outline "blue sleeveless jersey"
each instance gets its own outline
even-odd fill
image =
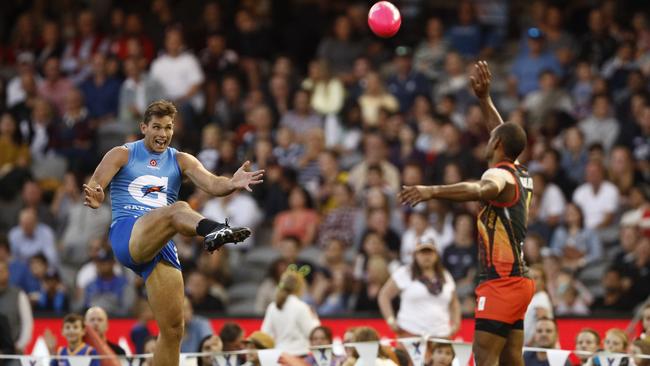
[[[110,183],[110,191],[112,206],[112,223],[122,218],[129,217],[139,217],[153,209],[169,205],[176,202],[181,184],[182,174],[176,158],[177,150],[169,147],[162,153],[153,153],[145,147],[143,139],[123,145],[129,149],[129,159],[127,164],[121,168]]]

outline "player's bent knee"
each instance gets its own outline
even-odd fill
[[[165,337],[166,339],[180,342],[183,337],[184,333],[184,321],[181,316],[180,319],[169,321],[159,325],[161,336]]]
[[[167,214],[169,219],[173,221],[175,220],[175,215],[183,214],[187,212],[188,211],[192,210],[191,206],[186,202],[184,201],[178,201],[167,207],[169,208],[167,212]]]

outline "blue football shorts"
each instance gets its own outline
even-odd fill
[[[151,261],[143,263],[135,263],[130,254],[129,249],[129,243],[133,227],[139,217],[125,217],[117,220],[112,223],[109,232],[109,239],[115,256],[122,265],[130,269],[140,276],[146,281],[148,277],[152,272],[156,265],[162,260],[168,263],[179,270],[181,270],[181,267],[176,247],[174,242],[170,240]]]

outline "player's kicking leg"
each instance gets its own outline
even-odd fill
[[[129,252],[135,263],[144,263],[152,260],[174,235],[178,233],[189,236],[199,235],[204,237],[204,248],[210,252],[218,249],[227,243],[244,241],[251,234],[251,230],[247,228],[232,228],[225,224],[218,223],[205,218],[195,211],[185,202],[180,201],[171,205],[156,209],[139,218],[134,224],[129,243]]]
[[[151,272],[145,274],[145,283],[151,308],[160,330],[160,334],[155,348],[153,364],[157,366],[178,366],[181,342],[184,328],[183,311],[184,288],[182,276],[177,258],[170,258],[166,247],[173,236],[177,233],[204,236],[204,248],[210,252],[218,249],[226,243],[244,241],[252,232],[247,228],[234,228],[206,219],[195,211],[185,202],[177,202],[172,205],[153,210],[138,219],[134,223],[128,245],[128,249],[131,261],[136,264],[155,263]],[[154,261],[161,253],[166,255]]]

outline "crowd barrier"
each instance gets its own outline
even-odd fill
[[[603,336],[608,329],[615,328],[626,329],[629,324],[629,318],[622,319],[602,318],[557,318],[559,333],[559,342],[563,349],[575,349],[575,336],[581,329],[586,327],[594,329]],[[381,318],[355,317],[342,317],[340,318],[321,318],[322,324],[332,329],[335,339],[342,339],[345,331],[350,327],[363,326],[370,326],[377,330],[382,338],[393,338],[395,335]],[[126,344],[130,349],[134,349],[129,336],[131,330],[137,321],[129,318],[115,318],[110,320],[110,324],[107,334],[107,338],[116,343]],[[26,353],[31,353],[34,344],[42,335],[48,328],[58,339],[59,343],[63,342],[60,332],[62,325],[62,318],[35,318],[34,323],[34,329],[31,343],[26,349]],[[261,328],[262,318],[246,317],[234,317],[232,318],[209,318],[213,329],[218,332],[225,322],[234,322],[240,325],[247,335]],[[470,318],[463,318],[459,331],[453,340],[469,342],[473,341],[474,321]],[[157,334],[158,332],[155,322],[150,322],[148,326],[152,334]],[[641,330],[638,326],[635,335],[639,334]]]
[[[629,318],[558,318],[557,322],[559,331],[559,343],[562,349],[549,351],[552,359],[562,359],[566,355],[579,353],[570,350],[575,349],[575,336],[581,329],[586,327],[594,329],[603,336],[608,329],[613,328],[626,329],[630,323]],[[31,344],[26,349],[26,353],[33,356],[0,356],[0,358],[15,358],[21,361],[22,366],[48,366],[47,363],[36,361],[53,358],[47,354],[43,335],[47,330],[51,331],[61,345],[65,343],[60,334],[62,324],[62,318],[41,318],[34,319],[34,330]],[[383,339],[389,341],[395,336],[382,318],[357,317],[353,318],[344,318],[325,318],[321,319],[322,324],[331,328],[335,339],[334,350],[343,351],[341,340],[345,331],[350,327],[363,326],[369,326],[375,328]],[[129,337],[130,331],[137,322],[137,319],[115,318],[110,320],[110,324],[107,334],[107,339],[120,344],[126,351],[134,349]],[[474,320],[466,317],[462,322],[460,330],[454,338],[453,342],[446,340],[439,341],[452,343],[458,355],[462,356],[471,350],[468,346],[473,339],[474,327]],[[247,335],[260,328],[262,319],[251,317],[235,317],[231,318],[208,318],[216,333],[227,322],[234,322],[240,325]],[[205,354],[191,353],[193,354],[183,354],[184,366],[193,366],[192,359],[196,363],[196,358]],[[153,335],[159,333],[154,321],[147,325]],[[88,366],[83,360],[79,365],[72,361],[69,366]],[[132,355],[130,359],[145,358],[149,355]],[[612,362],[602,363],[608,366],[617,366],[615,357]],[[640,333],[640,328],[636,328],[635,336]],[[460,366],[457,360],[453,366]],[[40,342],[40,352],[36,349]],[[537,348],[530,348],[531,351],[537,351]],[[139,366],[138,362],[131,366]],[[130,364],[125,360],[125,366]]]
[[[345,347],[354,347],[359,355],[356,366],[373,366],[377,357],[379,345],[395,345],[400,344],[408,352],[414,366],[422,366],[424,362],[425,346],[428,342],[451,344],[456,354],[453,364],[455,366],[467,366],[471,362],[471,344],[466,342],[460,342],[430,337],[409,337],[411,338],[383,339],[379,342],[360,342],[343,344],[339,342],[329,345],[312,348],[312,353],[319,366],[330,366],[334,355],[343,355]],[[267,349],[258,351],[250,350],[216,353],[185,353],[180,355],[180,366],[196,366],[198,357],[213,357],[216,365],[223,366],[236,366],[236,356],[257,351],[261,366],[273,366],[280,365],[281,351],[277,349]],[[594,354],[584,351],[560,349],[551,349],[532,347],[524,347],[523,352],[546,352],[550,366],[563,366],[571,354],[598,357],[601,365],[618,366],[623,358],[632,357],[650,359],[650,355],[615,354],[602,352]],[[66,359],[71,366],[89,366],[91,360],[96,359],[114,358],[116,356],[56,356],[44,354],[34,354],[32,355],[0,355],[0,359],[11,359],[18,360],[22,366],[48,366],[52,360]],[[124,356],[121,363],[126,366],[138,366],[141,360],[152,357],[151,353]]]

